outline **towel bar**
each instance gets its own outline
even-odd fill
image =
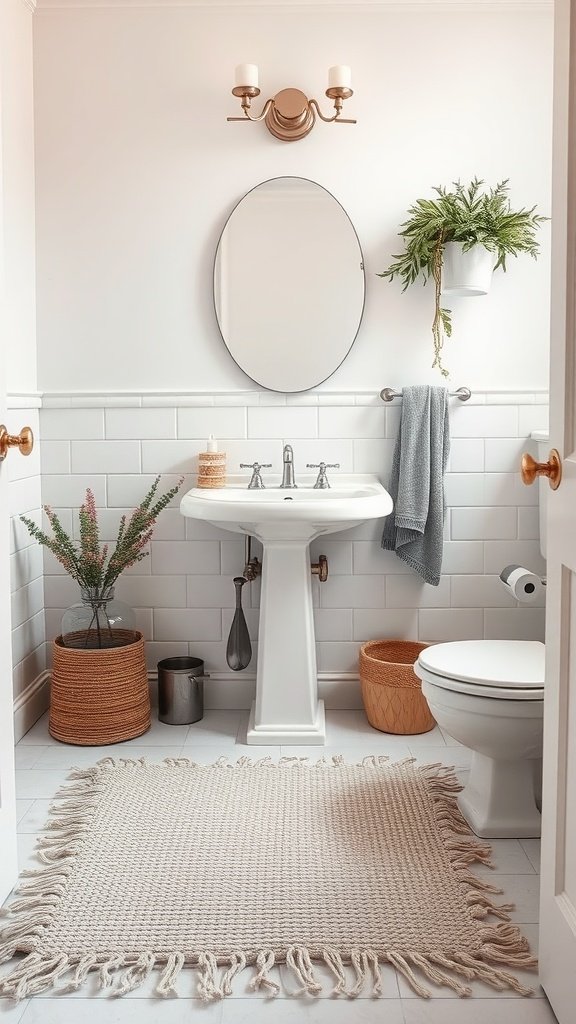
[[[383,402],[390,402],[395,398],[402,398],[402,392],[389,388],[383,388],[379,394]],[[450,397],[456,397],[463,402],[468,401],[471,397],[472,393],[470,389],[466,387],[461,387],[456,390],[448,393]]]

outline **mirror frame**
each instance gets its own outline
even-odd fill
[[[303,394],[314,389],[329,380],[343,364],[350,352],[358,336],[364,315],[366,300],[366,277],[364,253],[354,223],[344,206],[329,190],[312,179],[305,178],[300,175],[277,175],[258,183],[250,189],[235,203],[227,217],[219,235],[214,255],[212,274],[212,298],[215,317],[219,332],[226,349],[232,360],[245,375],[263,390],[278,394]],[[305,181],[317,186],[327,193],[340,207],[348,221],[356,238],[360,255],[360,263],[363,276],[363,286],[362,305],[360,310],[357,328],[348,348],[339,363],[321,380],[307,388],[288,392],[267,387],[251,377],[238,362],[231,351],[221,329],[216,306],[216,299],[214,283],[217,259],[223,235],[230,220],[238,206],[256,189],[270,182],[286,178]]]

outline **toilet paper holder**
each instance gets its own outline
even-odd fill
[[[515,599],[521,603],[534,603],[546,584],[546,580],[524,567],[517,564],[512,564],[505,567],[501,572],[499,576],[502,583]]]

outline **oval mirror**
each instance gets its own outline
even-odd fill
[[[352,222],[339,202],[325,189],[313,181],[297,177],[278,177],[259,184],[238,203],[227,221],[217,247],[214,271],[214,300],[217,319],[224,342],[237,365],[258,384],[273,391],[294,392],[308,390],[329,378],[346,357],[357,335],[364,307],[365,280],[361,247]]]

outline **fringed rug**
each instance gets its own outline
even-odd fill
[[[252,988],[279,992],[269,973],[275,963],[290,967],[298,992],[320,994],[314,963],[323,962],[333,973],[335,995],[380,994],[382,965],[391,964],[421,997],[430,995],[429,982],[469,996],[469,982],[477,978],[496,988],[530,994],[507,969],[537,967],[527,942],[509,921],[511,906],[494,904],[492,896],[501,891],[468,873],[473,862],[489,864],[490,846],[473,836],[455,804],[460,787],[451,768],[370,756],[358,765],[345,765],[341,757],[309,767],[306,759],[220,761],[208,767],[173,758],[159,764],[109,759],[73,774],[74,784],[61,792],[40,847],[41,869],[28,872],[7,912],[9,920],[0,932],[0,962],[25,954],[0,982],[0,993],[20,999],[56,987],[63,991],[79,989],[91,971],[119,996],[139,986],[156,966],[163,970],[156,991],[161,996],[176,995],[178,975],[188,964],[197,971],[199,997],[207,1000],[231,994],[233,977],[246,968]],[[353,966],[351,984],[343,965]]]

